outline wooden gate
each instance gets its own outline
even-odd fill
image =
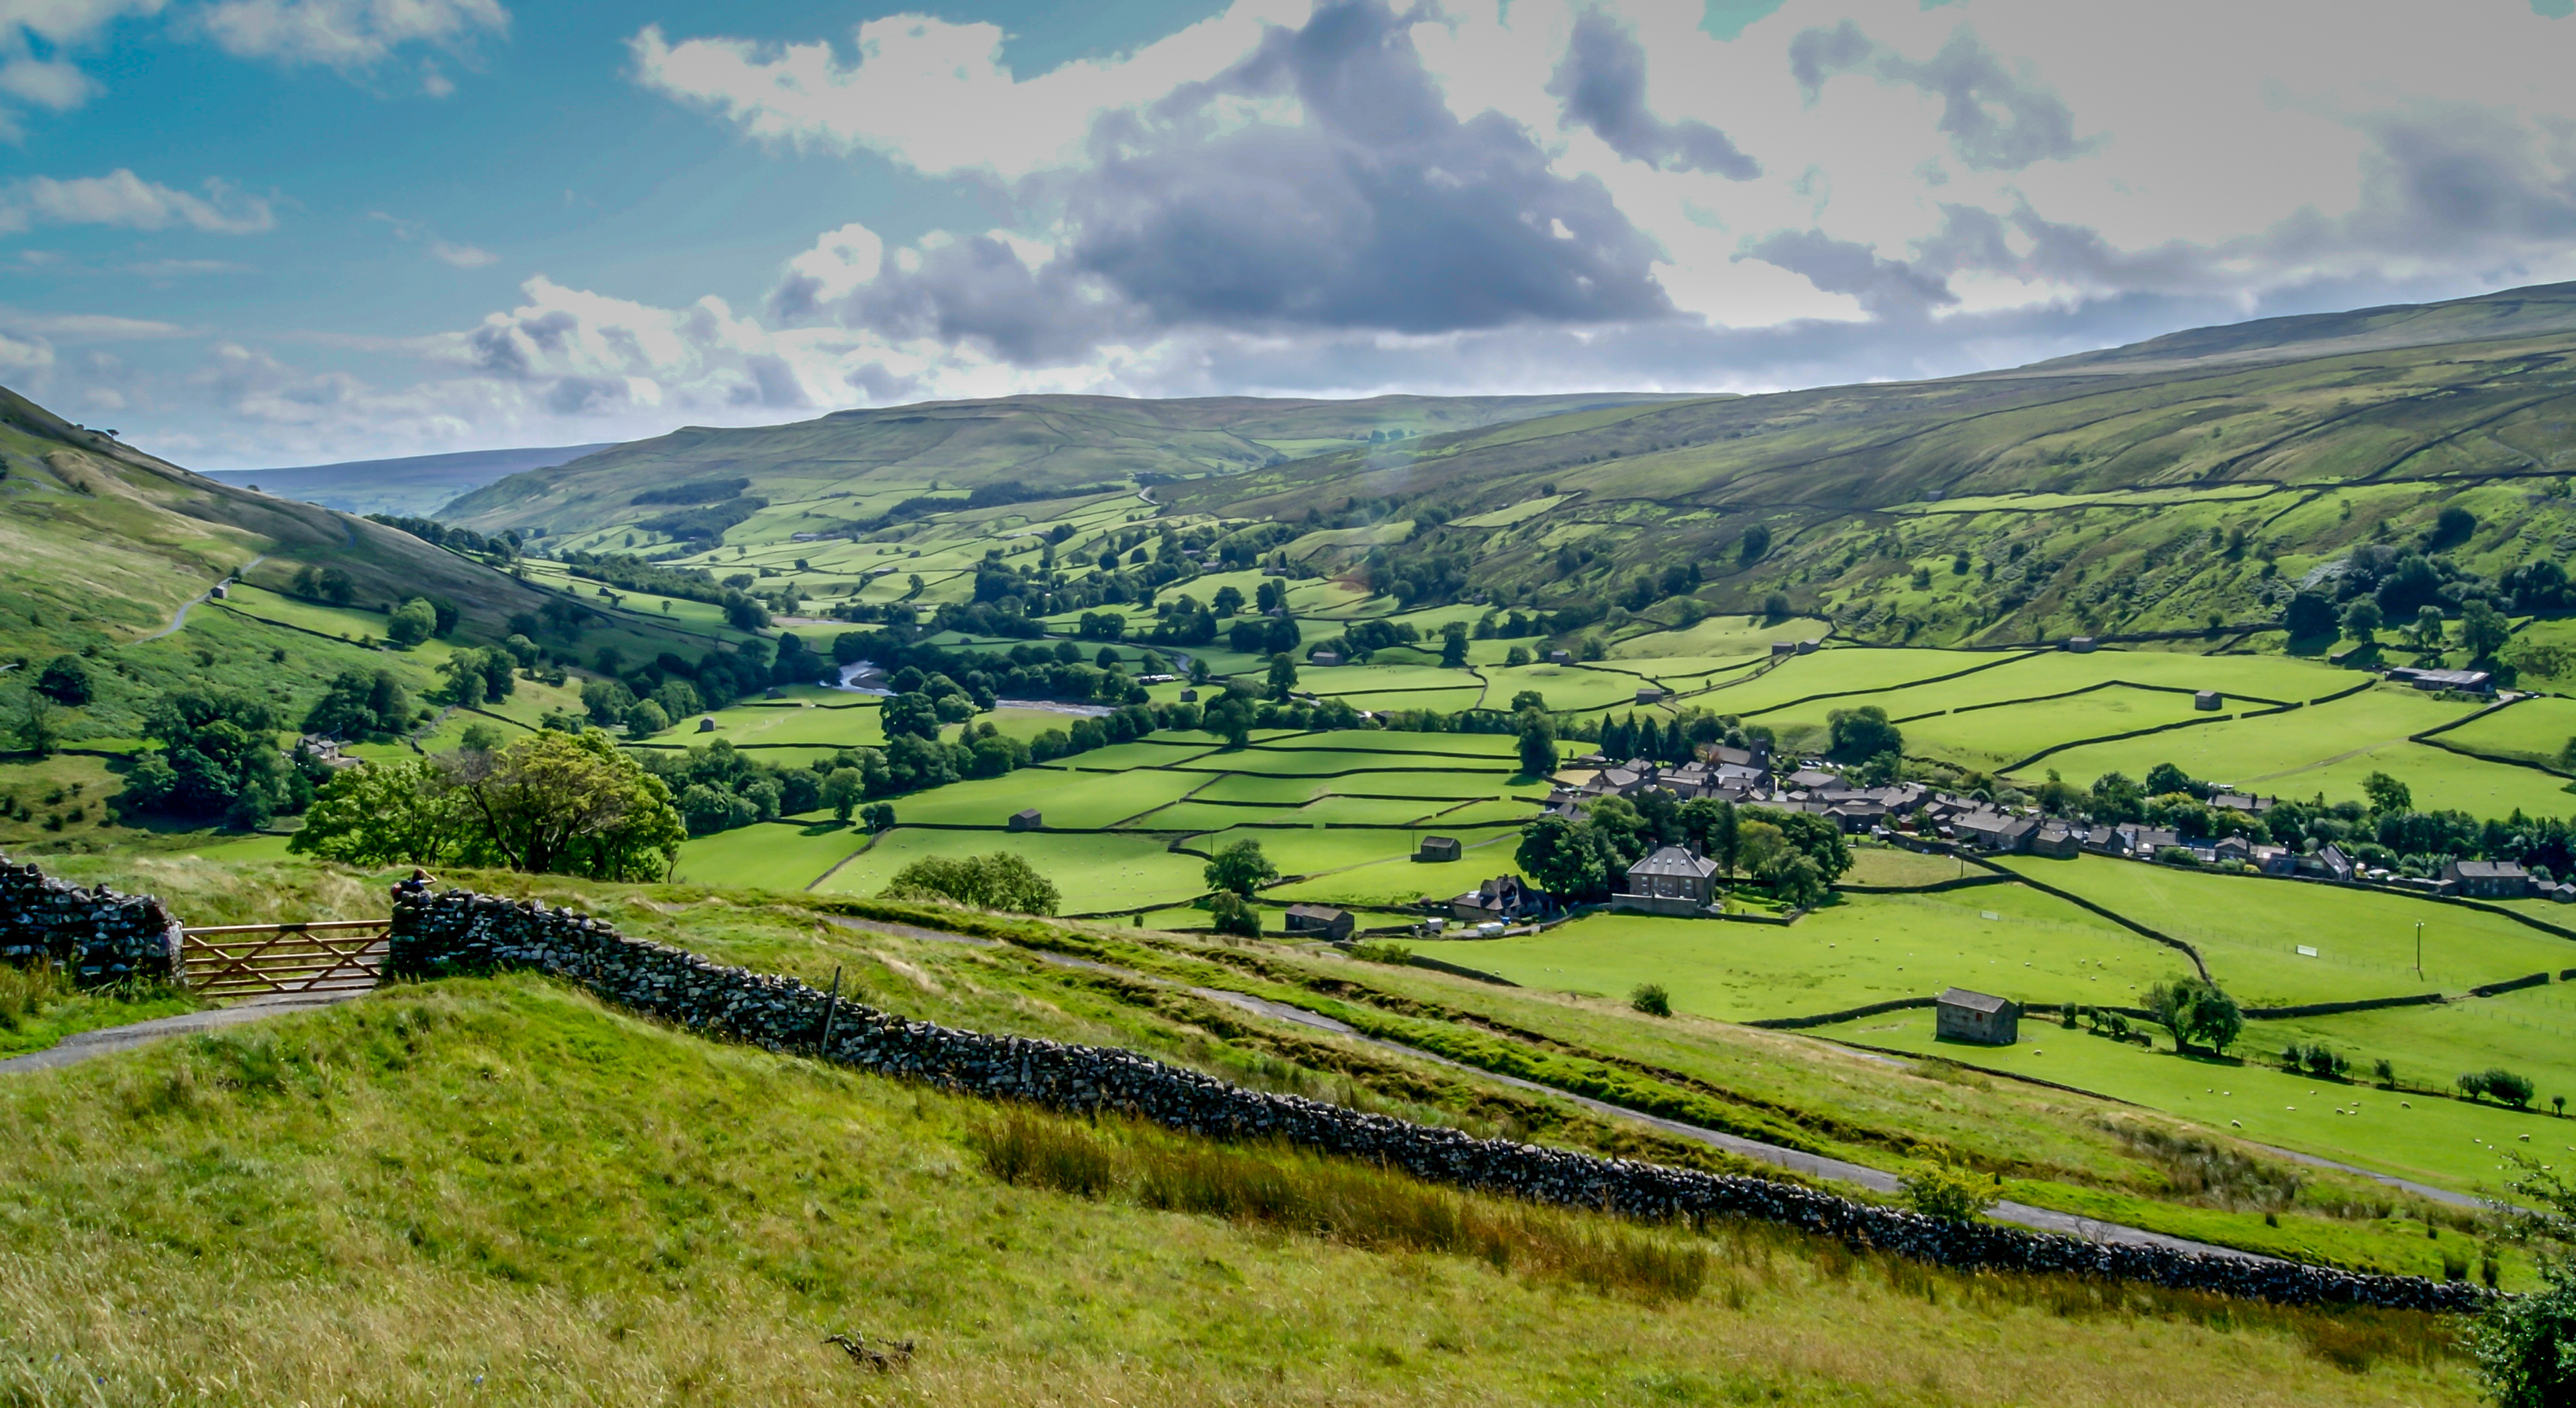
[[[369,990],[379,983],[390,919],[373,919],[183,929],[182,959],[188,986],[211,998],[239,998],[285,993],[325,993]]]

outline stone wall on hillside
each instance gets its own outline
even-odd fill
[[[390,937],[389,968],[414,977],[523,967],[579,983],[606,1000],[694,1030],[982,1096],[1018,1100],[1069,1113],[1119,1112],[1180,1131],[1221,1138],[1278,1137],[1326,1153],[1388,1164],[1429,1181],[1575,1208],[1609,1210],[1644,1219],[1753,1217],[1944,1266],[2110,1277],[2288,1304],[2345,1303],[2446,1312],[2475,1310],[2491,1294],[2473,1286],[2408,1277],[2362,1275],[2267,1260],[2108,1244],[1987,1224],[1942,1221],[1779,1181],[1714,1174],[1474,1136],[1292,1096],[1253,1091],[1125,1051],[945,1028],[843,1000],[832,1007],[830,1046],[823,1050],[828,995],[798,981],[722,965],[682,949],[625,938],[606,922],[568,910],[453,890],[398,902]]]
[[[79,986],[97,986],[129,979],[172,980],[180,972],[181,927],[156,897],[123,895],[105,887],[86,889],[46,875],[35,865],[17,865],[0,855],[0,961],[23,965],[47,961],[68,969]]]

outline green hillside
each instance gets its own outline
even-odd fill
[[[1636,570],[1698,563],[1715,582],[1702,601],[1741,610],[1777,590],[1861,638],[1929,642],[2174,628],[2273,616],[2306,571],[2357,544],[2417,540],[2454,503],[2476,516],[2475,533],[2448,546],[2458,567],[2485,574],[2547,554],[2576,526],[2566,494],[2576,286],[2560,285],[2444,304],[2206,329],[2006,373],[1585,412],[1430,438],[1392,454],[1344,452],[1172,488],[1157,495],[1177,511],[1307,523],[1329,532],[1371,522],[1398,525],[1396,559],[1464,553],[1495,600],[1555,607],[1618,594]],[[1305,546],[1344,566],[1362,556],[1318,539]],[[1746,557],[1746,533],[1767,535],[1767,552]]]
[[[1534,397],[1387,397],[1336,401],[1230,397],[1156,402],[1081,396],[1030,396],[846,411],[791,425],[741,429],[686,428],[655,439],[617,446],[560,467],[517,474],[455,500],[439,517],[481,531],[544,529],[558,539],[633,527],[685,507],[747,497],[766,501],[769,517],[794,516],[806,529],[823,530],[876,515],[907,497],[1009,481],[1044,490],[1126,486],[1133,479],[1228,475],[1320,452],[1450,432],[1589,406],[1643,402],[1653,397],[1608,394]],[[673,493],[694,486],[713,486],[701,497]],[[647,529],[640,536],[647,543],[672,536]],[[637,493],[664,495],[638,504]]]

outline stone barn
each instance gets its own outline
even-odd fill
[[[1008,817],[1007,830],[1014,832],[1034,831],[1043,828],[1042,814],[1039,810],[1033,808],[1020,810]]]
[[[1345,910],[1323,906],[1300,904],[1290,906],[1285,915],[1284,928],[1290,934],[1318,937],[1337,943],[1350,940],[1355,928],[1353,917]]]
[[[1936,1038],[2000,1046],[2016,1044],[2020,1005],[2008,999],[1952,987],[1936,998]]]
[[[1463,857],[1463,845],[1457,838],[1440,836],[1426,836],[1420,839],[1415,859],[1424,862],[1455,862]]]

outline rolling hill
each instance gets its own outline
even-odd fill
[[[2487,573],[2547,550],[2575,525],[2564,497],[2576,383],[2576,284],[2450,302],[2212,328],[2006,372],[1933,381],[1618,407],[1485,427],[1370,452],[1350,450],[1177,487],[1159,496],[1177,512],[1308,522],[1327,534],[1369,524],[1407,524],[1391,554],[1465,553],[1495,598],[1555,607],[1621,590],[1632,573],[1694,562],[1720,581],[1706,602],[1740,609],[1777,590],[1868,638],[1951,640],[2170,628],[2272,615],[2300,575],[2360,542],[2417,539],[2446,505],[2467,507],[2480,526],[2453,550],[2460,565]],[[1290,550],[1348,567],[1353,555],[1321,537]]]
[[[423,516],[461,495],[517,472],[556,466],[614,446],[610,442],[570,446],[502,449],[254,470],[206,471],[207,478],[307,500],[351,513]]]
[[[560,467],[517,474],[468,494],[438,512],[443,520],[485,532],[542,529],[557,539],[633,528],[681,508],[755,499],[781,513],[791,504],[822,521],[862,520],[911,495],[1013,481],[1041,491],[1240,473],[1323,451],[1452,432],[1582,408],[1650,403],[1648,395],[1603,394],[1536,397],[1384,397],[1353,401],[1222,398],[1157,402],[1081,396],[1031,396],[847,411],[789,425],[746,429],[691,428],[602,451]],[[647,542],[670,536],[642,528]]]

